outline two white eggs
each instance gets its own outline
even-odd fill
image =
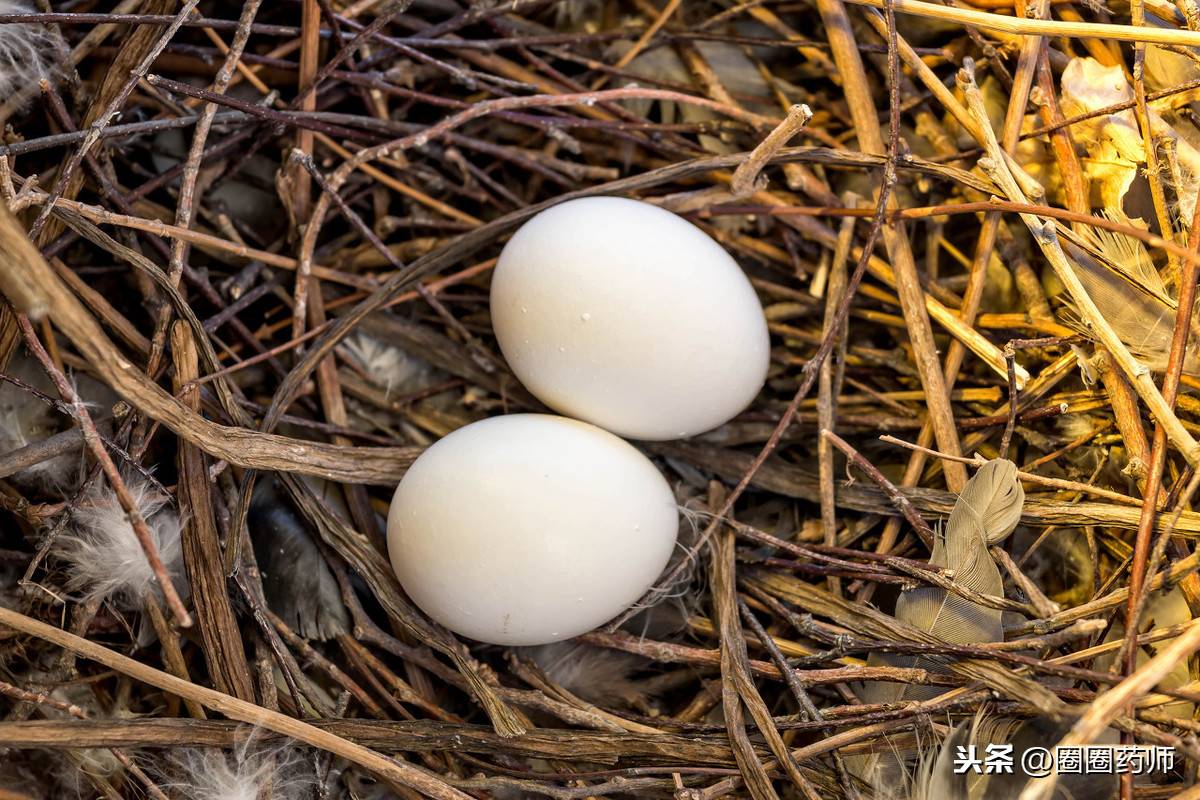
[[[503,249],[491,284],[491,316],[500,348],[517,378],[543,403],[568,417],[522,414],[490,418],[464,427],[439,440],[418,458],[396,489],[388,520],[389,555],[398,579],[413,601],[434,620],[463,636],[494,644],[534,646],[587,633],[625,610],[652,586],[672,555],[679,519],[672,490],[654,465],[620,436],[650,441],[682,438],[718,427],[749,405],[766,380],[770,343],[762,309],[749,281],[724,249],[693,224],[654,205],[621,198],[600,197],[569,201],[539,213],[522,226]]]

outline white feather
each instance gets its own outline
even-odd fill
[[[400,348],[389,345],[375,338],[360,332],[349,338],[342,344],[346,354],[361,366],[371,381],[384,388],[386,393],[413,391],[426,382],[432,370],[428,364],[410,355]]]
[[[8,99],[23,94],[33,97],[41,80],[54,81],[59,77],[65,53],[65,46],[60,36],[52,29],[43,24],[0,24],[0,98]],[[0,14],[21,14],[33,12],[33,8],[18,0],[0,0]]]
[[[15,384],[5,381],[0,386],[0,453],[6,453],[39,442],[60,430],[65,418],[54,411],[47,403]],[[76,454],[66,453],[19,472],[14,477],[19,483],[44,488],[62,488],[76,481],[79,475],[79,459]],[[32,360],[15,358],[6,372],[11,376],[50,395],[56,394],[42,370]],[[0,37],[6,26],[0,24]],[[4,1],[0,0],[0,14]]]
[[[138,608],[150,593],[158,591],[157,581],[129,521],[114,492],[106,486],[89,493],[72,512],[74,528],[60,536],[56,553],[67,565],[69,576],[67,585],[70,590],[80,592],[91,599],[98,596],[117,599],[131,608]],[[176,512],[167,507],[169,499],[143,480],[126,478],[126,483],[142,516],[146,521],[159,555],[174,581],[183,582],[181,524]]]
[[[0,393],[0,452],[10,452],[34,443],[51,435],[56,430],[51,409],[39,399],[26,395],[11,384],[5,384]],[[74,459],[72,455],[66,454],[48,460],[17,473],[17,477],[23,482],[40,485],[55,485],[65,477],[69,477]]]
[[[190,748],[179,751],[172,755],[173,771],[179,777],[166,785],[179,796],[194,800],[256,800],[267,797],[277,800],[296,800],[305,795],[313,780],[305,774],[307,770],[299,753],[294,750],[273,750],[251,751],[247,744],[228,753],[219,750],[202,748]]]
[[[1075,413],[1062,415],[1056,419],[1056,426],[1063,437],[1072,440],[1091,433],[1097,429],[1102,423],[1100,419],[1086,414]]]

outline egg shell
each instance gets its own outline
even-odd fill
[[[491,318],[500,347],[514,373],[530,392],[552,409],[633,439],[662,440],[686,437],[722,425],[750,404],[766,380],[770,354],[769,335],[761,305],[747,277],[728,253],[700,229],[678,216],[651,204],[623,198],[599,197],[568,201],[535,215],[514,234],[500,255],[491,286]]]
[[[485,419],[452,432],[427,449],[408,470],[395,492],[388,518],[388,548],[393,569],[408,595],[430,618],[471,639],[503,645],[537,645],[566,639],[598,627],[632,605],[652,586],[671,557],[678,529],[678,511],[671,488],[655,466],[631,444],[593,425],[552,415],[520,414]]]

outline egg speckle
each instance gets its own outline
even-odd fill
[[[720,426],[749,405],[763,385],[769,364],[769,338],[764,313],[750,282],[730,255],[703,231],[677,215],[644,202],[600,196],[564,202],[534,216],[515,233],[500,255],[491,286],[491,319],[501,349],[512,370],[530,392],[552,409],[630,438],[656,440],[690,436]]]
[[[408,595],[430,617],[455,632],[479,641],[509,645],[535,645],[571,638],[599,626],[634,604],[661,574],[675,546],[679,513],[670,487],[654,465],[633,446],[597,426],[553,415],[519,414],[491,418],[463,427],[433,444],[411,466],[395,492],[388,519],[388,548],[393,569]]]

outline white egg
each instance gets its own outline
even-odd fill
[[[661,574],[674,548],[679,517],[672,490],[654,465],[628,442],[590,424],[551,415],[519,414],[491,418],[457,429],[431,446],[411,466],[395,492],[388,518],[388,549],[394,571],[408,595],[429,616],[451,630],[475,640],[504,645],[538,645],[569,638],[598,627],[635,603]]]
[[[659,440],[687,437],[722,425],[750,404],[764,383],[769,363],[769,337],[762,308],[748,279],[727,252],[701,230],[677,215],[641,201],[610,197],[571,200],[535,215],[516,232],[500,255],[491,286],[491,317],[501,350],[515,374],[532,393],[552,409],[634,439]]]

